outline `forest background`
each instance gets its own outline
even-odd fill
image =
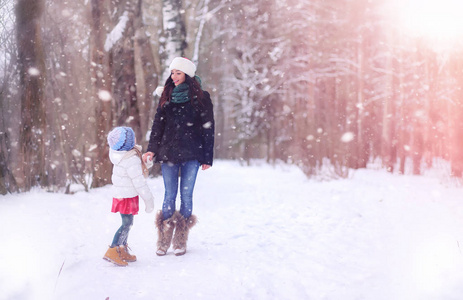
[[[267,1],[233,0],[20,0],[14,1],[0,0],[0,194],[27,191],[38,185],[52,191],[70,193],[72,185],[77,183],[87,190],[110,183],[111,164],[107,158],[108,148],[105,135],[115,126],[130,126],[135,129],[137,140],[146,150],[147,137],[159,98],[152,95],[155,88],[166,81],[169,62],[176,56],[188,57],[199,66],[197,73],[202,79],[204,89],[211,92],[215,110],[216,128],[215,158],[240,160],[245,163],[255,158],[297,164],[308,176],[316,174],[323,166],[330,165],[334,176],[346,176],[349,169],[366,168],[369,162],[378,161],[390,172],[409,172],[419,174],[440,159],[450,162],[452,176],[463,177],[463,46],[455,44],[446,48],[417,36],[408,36],[394,11],[393,0],[279,0]]]

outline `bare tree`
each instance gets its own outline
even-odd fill
[[[449,111],[449,124],[451,144],[450,145],[450,152],[451,172],[453,176],[459,177],[463,177],[463,101],[463,88],[461,88],[463,80],[463,61],[460,55],[456,55],[455,58],[450,61],[451,69],[451,73],[454,78],[456,78],[456,82],[460,88],[458,88],[453,99],[448,103]]]
[[[347,168],[363,168],[373,161],[379,161],[390,171],[421,173],[422,166],[431,166],[437,157],[450,160],[454,176],[462,176],[463,164],[461,155],[461,71],[460,48],[440,56],[430,45],[404,35],[385,8],[385,1],[351,0],[284,0],[265,2],[245,0],[157,0],[153,1],[131,0],[85,1],[84,5],[67,1],[39,0],[18,0],[16,6],[16,42],[10,51],[2,51],[1,66],[0,179],[0,192],[5,192],[18,178],[18,185],[27,189],[36,184],[45,185],[57,190],[74,182],[85,184],[91,180],[93,188],[109,183],[111,165],[108,159],[107,133],[114,125],[128,125],[135,129],[139,143],[143,144],[156,106],[152,91],[169,76],[167,66],[175,56],[187,56],[195,62],[206,89],[212,93],[217,121],[216,157],[238,159],[265,158],[269,161],[282,160],[300,165],[307,174],[316,174],[327,161],[343,176]],[[3,30],[0,50],[7,49],[10,38]],[[6,24],[7,18],[1,18],[0,26]]]
[[[24,176],[24,181],[19,183],[21,187],[27,190],[36,185],[47,186],[46,162],[46,149],[45,144],[47,143],[46,130],[45,99],[44,97],[45,77],[44,53],[42,45],[41,28],[41,17],[44,10],[44,0],[18,0],[16,7],[16,22],[18,50],[18,60],[20,76],[22,114],[21,123],[20,151],[23,163],[22,168]]]
[[[113,96],[115,105],[114,110],[114,117],[115,125],[119,126],[123,125],[132,127],[136,134],[137,140],[141,140],[142,136],[140,125],[140,115],[137,100],[137,93],[135,67],[134,38],[135,38],[135,23],[136,10],[138,6],[138,0],[122,1],[113,0],[109,9],[113,12],[111,15],[111,21],[112,29],[105,42],[105,49],[109,54],[109,61],[113,84]]]
[[[11,131],[8,125],[10,119],[9,117],[12,113],[8,106],[7,95],[9,95],[8,91],[8,87],[14,83],[16,75],[15,68],[15,58],[16,46],[12,37],[14,33],[13,23],[11,18],[15,16],[12,12],[14,5],[5,1],[0,1],[1,22],[0,23],[0,44],[2,56],[0,58],[1,63],[0,66],[0,194],[4,194],[14,192],[18,190],[15,178],[11,170],[12,168],[11,138],[10,133]]]
[[[5,113],[4,105],[3,105],[5,101],[4,96],[4,86],[1,87],[0,94],[0,111],[1,115],[0,130],[0,194],[4,195],[9,192],[13,192],[17,191],[17,186],[16,181],[10,169],[8,161],[10,154],[8,150],[10,148],[9,141],[9,135],[5,123],[6,118]]]
[[[104,49],[104,44],[106,37],[106,29],[108,25],[107,6],[104,5],[105,2],[97,0],[91,0],[91,29],[91,68],[95,94],[93,98],[96,104],[95,112],[96,126],[96,153],[93,177],[92,187],[99,187],[110,183],[112,166],[108,158],[109,148],[106,137],[112,126],[111,81],[109,66],[109,58]]]
[[[155,110],[153,98],[153,94],[159,82],[159,72],[156,68],[155,58],[153,54],[150,37],[146,33],[146,27],[143,19],[142,0],[138,0],[138,2],[135,13],[135,27],[136,31],[135,36],[135,42],[134,46],[136,67],[139,67],[140,71],[137,71],[137,77],[138,105],[140,113],[140,128],[142,135],[142,140],[137,141],[144,146],[146,142],[144,138],[151,125],[149,121],[154,117],[150,114]]]

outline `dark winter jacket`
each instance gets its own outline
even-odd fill
[[[192,160],[198,160],[200,164],[212,165],[213,159],[214,137],[214,122],[213,107],[209,93],[205,91],[201,103],[189,101],[185,103],[176,103],[168,102],[162,107],[158,107],[153,124],[147,151],[154,153],[156,162],[170,162],[176,164]]]

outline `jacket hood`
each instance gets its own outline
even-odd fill
[[[109,157],[111,162],[116,165],[117,164],[119,164],[124,157],[128,151],[118,151],[111,149],[109,151]]]
[[[128,158],[131,156],[136,155],[136,151],[132,149],[128,151],[117,151],[110,148],[109,153],[109,157],[112,163],[115,164],[119,164],[123,159]],[[142,150],[142,147],[139,145],[135,145],[134,148],[138,149],[141,153]]]

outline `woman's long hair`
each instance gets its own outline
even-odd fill
[[[189,88],[189,95],[191,103],[193,104],[195,99],[197,99],[198,103],[202,104],[203,92],[200,83],[195,79],[186,74],[185,75],[185,82]],[[163,92],[160,99],[159,106],[162,107],[171,99],[173,89],[176,87],[170,75],[165,83]]]

